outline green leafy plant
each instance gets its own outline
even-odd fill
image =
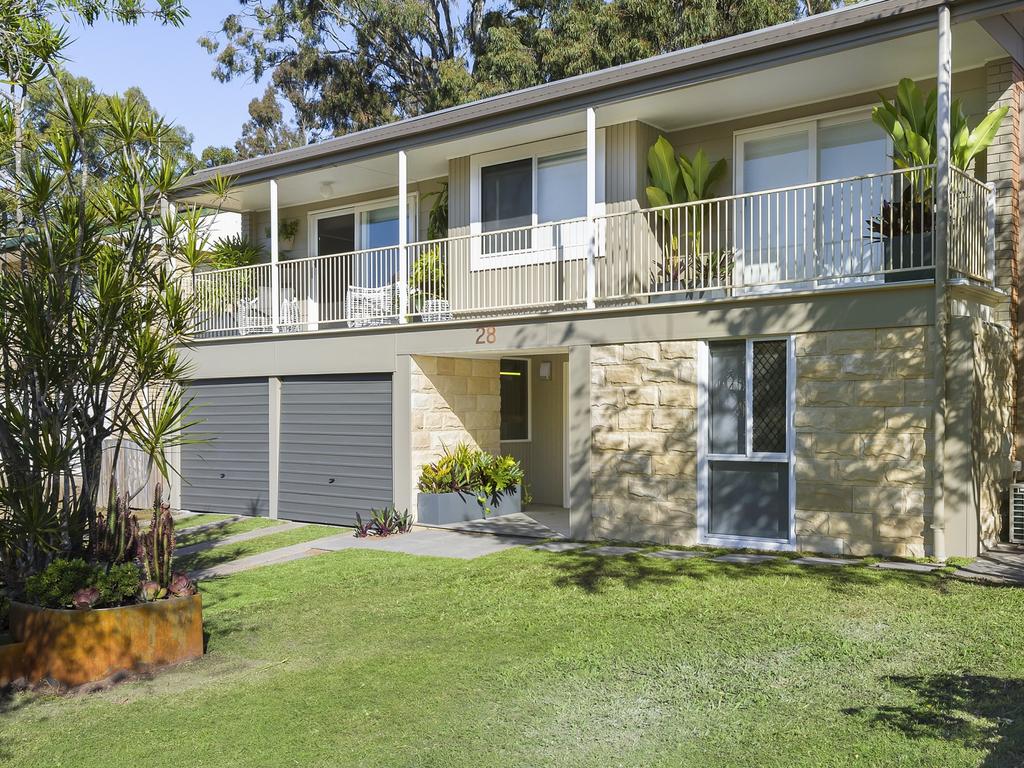
[[[370,519],[365,522],[357,512],[356,517],[357,521],[355,536],[359,538],[374,536],[384,537],[396,534],[406,533],[412,529],[412,515],[407,511],[400,512],[393,506],[380,509],[372,509]]]
[[[417,488],[424,493],[465,493],[475,495],[487,514],[491,511],[489,505],[498,503],[505,494],[513,492],[524,483],[525,475],[518,461],[510,456],[497,456],[478,449],[460,442],[451,452],[445,447],[441,459],[422,468]]]
[[[706,254],[703,249],[702,216],[682,216],[676,208],[658,211],[658,216],[668,223],[667,242],[663,244],[667,251],[666,256],[656,261],[652,273],[652,281],[656,283],[671,283],[674,288],[693,289],[728,284],[731,280],[734,257],[730,249]],[[677,155],[670,142],[663,136],[659,136],[648,152],[647,164],[651,185],[645,188],[649,204],[656,208],[686,204],[708,199],[713,185],[726,173],[727,165],[725,158],[713,162],[701,147],[691,159],[681,153]],[[683,231],[684,224],[690,227]]]
[[[248,266],[258,263],[264,259],[265,253],[264,248],[240,234],[223,237],[214,242],[209,249],[207,262],[215,269],[224,269]]]
[[[872,109],[872,118],[890,137],[893,147],[893,163],[897,169],[915,169],[904,175],[902,188],[893,194],[896,199],[883,201],[880,215],[869,220],[868,227],[876,238],[883,239],[932,232],[933,226],[934,192],[934,165],[937,159],[937,91],[933,90],[926,94],[908,77],[899,82],[894,99],[890,101],[880,93],[881,104]],[[954,100],[951,106],[950,127],[951,132],[950,161],[953,167],[966,171],[974,159],[991,145],[1008,111],[1008,107],[1001,107],[988,113],[973,130],[969,126],[960,100]]]
[[[431,241],[448,237],[449,223],[448,213],[449,209],[449,183],[446,181],[441,183],[441,188],[437,191],[430,193],[426,196],[434,199],[429,212],[427,236]]]
[[[292,240],[296,235],[298,231],[299,223],[297,219],[291,218],[282,218],[278,225],[278,237],[283,240]],[[271,235],[270,226],[264,228],[265,237],[269,239]]]
[[[28,578],[25,587],[25,595],[29,602],[45,607],[54,608],[83,607],[75,603],[88,602],[84,607],[96,607],[115,606],[133,602],[139,592],[140,580],[139,570],[134,563],[128,562],[112,566],[108,569],[101,563],[90,563],[80,558],[60,558],[51,562],[43,571]],[[84,591],[89,591],[87,595],[78,595]]]
[[[432,247],[422,253],[414,260],[410,271],[409,282],[420,310],[425,299],[447,299],[447,276],[446,265],[439,247]]]
[[[937,157],[937,91],[933,90],[925,95],[913,80],[905,78],[899,82],[894,100],[890,101],[880,94],[881,104],[872,109],[872,118],[892,139],[894,165],[902,169],[934,164]],[[950,123],[950,162],[955,167],[966,171],[974,158],[991,144],[1009,109],[1003,106],[988,113],[973,130],[969,126],[960,100],[954,100],[951,106]]]

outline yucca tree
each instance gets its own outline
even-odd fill
[[[15,584],[62,552],[83,552],[96,529],[96,511],[104,440],[133,440],[165,476],[170,472],[165,451],[184,440],[191,410],[180,383],[189,373],[180,349],[190,342],[194,321],[194,301],[183,278],[200,263],[207,248],[203,212],[167,205],[169,193],[187,171],[159,150],[170,127],[130,99],[102,98],[58,84],[59,95],[45,140],[24,157],[19,170],[5,177],[0,205],[19,210],[18,224],[6,232],[5,268],[0,271],[0,513],[0,554],[8,583]],[[102,180],[89,177],[90,151],[104,151],[110,172]],[[48,77],[55,77],[57,57],[42,51],[38,58]],[[226,182],[219,180],[213,185],[216,194],[226,195]],[[1,124],[12,130],[12,119]]]

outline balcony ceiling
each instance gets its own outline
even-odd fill
[[[599,127],[639,119],[667,132],[776,111],[838,97],[890,87],[901,78],[927,79],[935,77],[937,54],[936,33],[930,32],[870,44],[851,50],[833,52],[776,67],[745,72],[636,99],[596,105]],[[408,152],[410,182],[447,176],[449,159],[585,130],[582,112],[411,148]],[[279,202],[282,207],[380,190],[397,185],[397,154],[389,154],[279,179]],[[953,26],[953,71],[963,71],[1008,54],[976,21]],[[264,182],[236,188],[226,207],[232,210],[263,210],[269,208],[269,184]],[[190,200],[208,204],[212,201],[198,195]]]

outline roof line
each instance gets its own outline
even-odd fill
[[[957,20],[999,13],[1024,6],[1019,0],[871,0],[855,5],[637,61],[447,108],[337,137],[322,142],[200,171],[183,180],[178,196],[200,193],[202,185],[218,175],[235,177],[237,184],[257,183],[287,173],[294,174],[434,142],[453,139],[481,130],[556,115],[667,89],[734,75],[753,66],[776,66],[788,60],[818,55],[825,51],[914,34],[937,24],[930,12],[942,5],[953,6]]]

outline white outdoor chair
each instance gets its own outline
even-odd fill
[[[259,299],[253,299],[239,299],[237,303],[236,316],[238,331],[239,335],[245,335],[271,332],[271,323],[269,318],[259,310]]]
[[[280,328],[282,332],[296,332],[302,330],[302,326],[299,314],[299,302],[296,297],[291,299],[286,299],[281,303]]]
[[[382,325],[395,315],[397,285],[393,283],[374,288],[351,285],[347,287],[345,299],[345,316],[348,320],[350,327],[360,327]]]
[[[450,302],[445,299],[429,299],[424,302],[422,317],[423,322],[439,322],[448,321],[453,319],[453,315]]]

